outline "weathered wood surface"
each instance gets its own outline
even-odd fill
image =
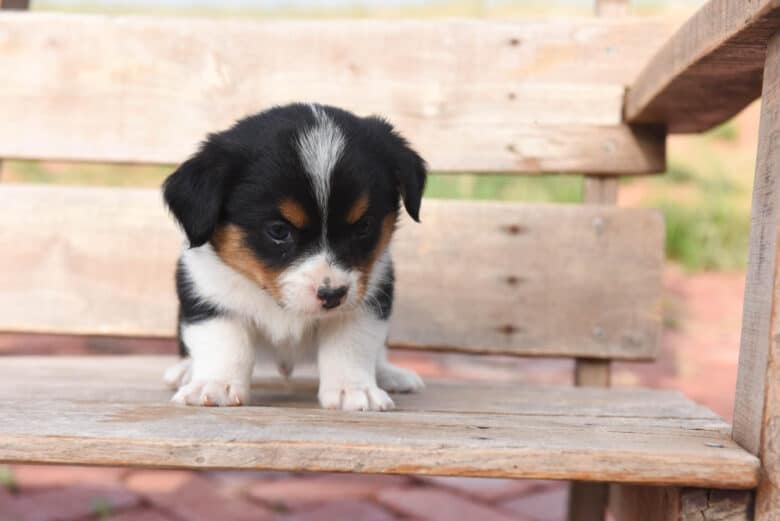
[[[703,131],[727,120],[761,95],[762,73],[768,40],[780,27],[780,4],[775,0],[710,0],[669,39],[641,72],[627,93],[625,114],[628,121],[638,123],[666,123],[670,132],[696,132]]]
[[[0,9],[11,10],[11,9],[20,10],[25,10],[29,8],[29,0],[0,0]]]
[[[422,394],[396,396],[399,410],[387,413],[351,413],[317,410],[314,386],[305,383],[300,387],[258,385],[253,389],[252,406],[236,408],[192,408],[170,405],[160,377],[163,368],[175,360],[171,357],[87,357],[61,358],[6,357],[0,360],[0,461],[198,468],[251,468],[402,473],[554,479],[597,480],[638,483],[683,484],[744,488],[756,485],[758,461],[729,439],[728,425],[709,411],[672,392],[643,390],[607,390],[431,382]]]
[[[597,16],[623,16],[629,13],[630,1],[628,0],[597,0],[595,3],[595,12]]]
[[[29,0],[0,0],[0,10],[9,10],[13,9],[20,10],[24,10],[29,8]],[[0,157],[0,181],[2,180],[3,166],[2,157]]]
[[[743,490],[714,490],[668,487],[655,487],[624,485],[612,485],[610,495],[610,509],[616,521],[753,521],[752,512],[752,492]]]
[[[237,21],[28,13],[0,15],[0,70],[9,72],[0,84],[0,157],[174,163],[184,160],[208,132],[222,129],[240,117],[277,104],[303,100],[335,104],[362,114],[377,113],[389,118],[412,141],[435,171],[480,171],[634,173],[664,170],[664,133],[656,128],[630,128],[621,124],[624,87],[666,33],[664,24],[653,21],[554,20],[542,22],[452,21]]]
[[[753,192],[749,255],[743,311],[742,333],[734,417],[734,439],[752,453],[759,454],[764,466],[764,471],[756,502],[756,521],[775,520],[780,509],[780,314],[780,283],[778,257],[778,232],[780,225],[780,174],[777,169],[780,162],[780,34],[770,41],[764,77],[762,105],[755,178]]]
[[[398,286],[390,342],[400,347],[525,355],[644,359],[654,356],[659,332],[663,223],[657,211],[563,205],[532,205],[424,200],[420,226],[405,218],[392,246],[396,263]],[[7,185],[0,187],[0,274],[0,330],[130,336],[172,336],[175,331],[176,304],[173,289],[173,268],[181,240],[156,191],[142,190]]]

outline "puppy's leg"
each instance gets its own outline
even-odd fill
[[[387,360],[387,347],[383,345],[378,359],[376,373],[378,385],[383,389],[389,392],[407,393],[421,391],[425,386],[423,380],[413,371],[394,365]]]
[[[385,342],[388,329],[387,321],[375,317],[369,312],[359,310],[352,316],[325,321],[319,326],[318,369],[320,374],[319,397],[320,404],[325,408],[348,410],[390,410],[394,405],[388,394],[377,385],[376,376],[377,361]]]
[[[239,319],[227,316],[219,316],[193,324],[183,324],[181,330],[182,338],[188,349],[192,360],[192,372],[191,381],[179,389],[171,401],[178,403],[192,405],[221,406],[234,406],[248,403],[252,372],[254,367],[255,351],[250,333],[245,325]]]
[[[164,372],[163,379],[165,383],[170,389],[177,390],[191,381],[192,371],[192,360],[188,356],[180,360],[174,365],[170,367]]]

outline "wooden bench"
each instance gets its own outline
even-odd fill
[[[780,379],[776,341],[780,323],[773,311],[780,287],[776,276],[780,162],[780,5],[770,0],[712,0],[669,39],[665,23],[619,16],[540,21],[245,22],[7,12],[0,13],[0,157],[115,162],[179,163],[203,136],[245,114],[276,103],[312,99],[390,118],[423,154],[433,171],[529,174],[559,172],[585,175],[585,205],[543,205],[425,200],[421,226],[402,226],[393,246],[397,261],[398,297],[390,339],[392,347],[472,353],[576,358],[575,388],[432,381],[422,394],[397,397],[398,410],[390,413],[349,413],[319,410],[312,381],[302,380],[289,390],[268,379],[256,380],[250,407],[223,409],[173,407],[160,377],[171,357],[4,357],[0,363],[0,461],[179,468],[236,468],[424,474],[573,480],[569,520],[602,520],[607,499],[617,520],[774,520],[780,516]],[[675,392],[641,389],[608,389],[610,360],[653,360],[659,346],[664,224],[658,211],[614,207],[619,176],[664,171],[666,132],[698,132],[724,121],[760,95],[764,93],[734,426]],[[180,239],[155,190],[4,185],[0,186],[0,331],[170,338],[176,331],[172,270]],[[601,14],[624,10],[623,1],[600,1]]]

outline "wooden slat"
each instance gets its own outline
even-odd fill
[[[0,367],[0,461],[197,468],[253,468],[593,480],[639,483],[686,484],[746,488],[756,485],[758,461],[730,440],[726,423],[674,393],[639,390],[590,390],[587,397],[574,388],[529,388],[491,384],[486,387],[489,398],[480,398],[484,388],[478,384],[441,384],[434,382],[420,395],[397,395],[399,410],[387,413],[347,413],[317,410],[314,389],[310,391],[307,408],[289,408],[283,385],[274,392],[262,387],[255,389],[252,407],[228,408],[188,408],[167,404],[170,393],[161,387],[160,373],[172,357],[122,357],[78,358],[3,358]],[[438,399],[443,396],[458,397],[462,402],[444,408]],[[52,377],[39,378],[45,372]]]
[[[338,105],[361,114],[378,113],[390,118],[437,171],[587,172],[620,174],[663,171],[665,133],[657,128],[630,128],[621,124],[624,87],[637,72],[637,67],[667,31],[661,23],[632,20],[617,22],[555,20],[548,22],[443,21],[217,21],[31,13],[0,15],[0,70],[11,71],[0,84],[0,157],[174,163],[184,160],[207,133],[224,128],[243,115],[289,101],[316,101]]]
[[[392,246],[396,263],[398,286],[390,338],[392,346],[522,355],[641,359],[654,357],[660,324],[659,313],[663,225],[657,211],[589,207],[424,200],[421,226],[404,219]],[[0,272],[8,275],[0,278],[0,330],[135,336],[168,336],[174,334],[176,313],[172,271],[181,240],[156,191],[11,185],[0,187]]]
[[[609,387],[611,374],[609,361],[583,358],[576,361],[575,366],[575,385],[582,386]],[[586,204],[615,205],[617,201],[618,181],[616,177],[598,177],[589,175],[584,177],[584,186],[583,199]],[[582,492],[571,492],[570,497],[571,506],[569,515],[574,515],[574,509],[581,513],[585,508],[580,506],[575,509],[575,496],[588,498],[588,505],[597,504],[591,498],[598,496],[606,497],[604,490],[600,493],[591,488]],[[582,514],[580,519],[587,520],[587,514]],[[601,2],[597,2],[597,7],[601,5]]]
[[[713,490],[667,487],[654,487],[627,485],[612,485],[610,495],[611,500],[610,509],[616,521],[753,521],[752,512],[752,492],[741,490],[732,491],[726,490]]]
[[[29,9],[29,0],[0,0],[0,9],[9,10],[13,9],[16,10],[24,10]]]
[[[699,132],[724,122],[760,96],[762,76],[767,41],[780,27],[780,4],[775,0],[711,0],[689,19],[651,60],[630,88],[626,101],[626,116],[628,121],[638,123],[666,123],[670,132]]]
[[[780,314],[777,307],[780,302],[780,284],[778,256],[780,217],[780,180],[778,170],[780,159],[780,32],[769,43],[764,80],[755,178],[753,191],[749,254],[743,311],[741,346],[734,414],[734,438],[749,451],[760,456],[764,465],[764,478],[759,488],[756,507],[756,520],[767,521],[774,519],[780,510],[780,395],[780,353],[777,348],[780,337]]]
[[[608,486],[603,483],[589,483],[575,482],[570,484],[568,502],[567,521],[603,521],[608,503]],[[609,387],[611,379],[611,364],[609,360],[599,360],[580,358],[575,360],[574,379],[575,386]],[[617,200],[618,183],[616,178],[587,175],[584,179],[583,196],[585,204],[599,204],[614,205]],[[629,0],[596,0],[595,5],[596,16],[617,16],[627,14]]]
[[[602,389],[581,388],[574,393],[570,387],[554,386],[479,383],[478,393],[470,394],[473,387],[465,386],[459,381],[438,380],[422,393],[403,395],[403,404],[407,409],[435,412],[462,412],[466,403],[469,410],[506,415],[518,411],[534,415],[562,415],[573,410],[584,417],[596,416],[644,418],[650,425],[658,419],[693,420],[709,425],[721,425],[725,434],[730,430],[713,412],[687,399],[678,392],[638,389],[620,389],[620,401]],[[2,398],[22,399],[26,390],[23,382],[33,380],[40,391],[46,387],[51,395],[80,402],[102,397],[108,401],[123,402],[164,400],[167,396],[161,386],[163,370],[176,361],[171,357],[153,355],[52,357],[1,357],[0,364]],[[274,406],[283,401],[285,407],[310,408],[316,406],[316,367],[296,367],[295,378],[287,385],[280,379],[273,360],[263,360],[256,368],[253,385],[252,404],[259,406]],[[107,378],[97,377],[108,367],[104,364],[122,364],[122,371]],[[510,388],[521,392],[506,392]]]
[[[611,378],[611,373],[610,362],[606,360],[583,359],[581,358],[576,360],[575,371],[575,385],[579,387],[600,387],[604,388],[610,386]]]
[[[628,14],[630,4],[630,0],[596,0],[595,7],[596,16],[622,16]]]
[[[0,10],[9,10],[13,9],[20,10],[24,10],[29,8],[29,0],[0,0]],[[2,181],[3,165],[2,156],[0,156],[0,181]]]

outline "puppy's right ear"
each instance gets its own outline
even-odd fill
[[[231,179],[237,167],[240,152],[217,135],[211,135],[196,154],[180,165],[178,169],[165,180],[163,188],[165,202],[185,232],[191,247],[201,246],[210,239],[219,221],[222,210],[222,205]]]

